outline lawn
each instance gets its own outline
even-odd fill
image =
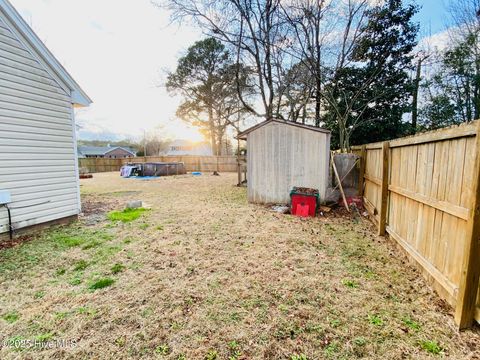
[[[0,337],[3,342],[0,358],[145,359],[331,359],[479,358],[480,354],[480,338],[478,329],[459,333],[456,329],[449,309],[432,291],[392,243],[374,235],[370,223],[359,216],[350,219],[335,215],[306,219],[277,214],[266,207],[246,203],[246,189],[235,187],[236,174],[170,177],[151,181],[123,179],[112,173],[103,173],[81,182],[85,214],[77,223],[40,232],[23,244],[0,251]],[[125,202],[136,199],[144,200],[146,209],[135,212],[122,212]]]

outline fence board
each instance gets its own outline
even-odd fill
[[[382,175],[382,143],[363,145],[366,150],[364,179],[365,183],[364,199],[367,211],[371,214],[377,225],[381,227],[378,214],[381,209],[381,183],[388,182],[386,225],[387,233],[418,263],[433,286],[443,298],[459,311],[464,301],[463,288],[466,276],[470,276],[467,282],[476,286],[474,294],[466,294],[466,299],[474,295],[478,300],[473,316],[480,322],[480,288],[477,284],[479,274],[469,275],[468,271],[462,270],[462,261],[476,239],[471,239],[474,205],[477,177],[475,165],[479,160],[477,136],[479,121],[459,126],[400,139],[389,141],[388,175]],[[468,320],[464,317],[456,319],[460,326],[467,324]],[[355,147],[357,152],[362,147]]]
[[[224,172],[237,172],[237,156],[148,156],[146,157],[113,159],[105,158],[85,158],[79,159],[79,167],[88,169],[89,173],[104,172],[119,171],[122,165],[131,162],[135,162],[139,163],[144,162],[184,162],[187,172],[196,171],[211,172],[215,171]]]

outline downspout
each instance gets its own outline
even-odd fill
[[[77,205],[78,213],[79,215],[82,211],[81,204],[80,190],[79,169],[78,159],[77,144],[76,124],[75,119],[74,104],[72,102],[71,111],[72,134],[73,143],[74,159],[74,168],[76,180]]]
[[[11,240],[13,240],[13,228],[11,215],[11,211],[7,204],[2,204],[4,205],[0,205],[0,206],[4,207],[7,211],[8,215],[8,220],[9,238]]]
[[[4,205],[7,210],[8,215],[9,229],[9,237],[11,241],[13,238],[13,229],[11,215],[11,211],[7,204]]]

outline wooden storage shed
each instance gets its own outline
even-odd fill
[[[272,119],[258,124],[240,133],[237,138],[247,141],[247,185],[248,201],[255,203],[272,203],[281,204],[290,202],[290,192],[294,186],[314,188],[319,190],[320,198],[325,199],[329,176],[330,136],[330,131],[320,128],[287,121]]]
[[[50,52],[7,0],[0,0],[0,235],[9,231],[45,223],[78,215],[81,208],[79,188],[75,122],[73,107],[89,106],[91,100]],[[8,208],[11,213],[11,226],[9,225]]]

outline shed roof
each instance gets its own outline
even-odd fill
[[[302,128],[308,130],[320,132],[329,134],[332,133],[328,130],[320,127],[310,126],[312,125],[306,125],[290,121],[283,120],[277,119],[269,119],[253,126],[241,132],[237,135],[237,139],[246,140],[249,133],[268,124],[272,123],[276,123],[288,125],[297,127]]]
[[[58,79],[63,83],[63,87],[68,87],[71,93],[72,103],[81,106],[87,106],[93,102],[75,81],[73,78],[53,55],[16,10],[8,0],[0,0],[0,13],[3,14],[10,24],[16,35],[22,38],[26,46],[37,55],[37,57],[43,64],[54,78]]]

